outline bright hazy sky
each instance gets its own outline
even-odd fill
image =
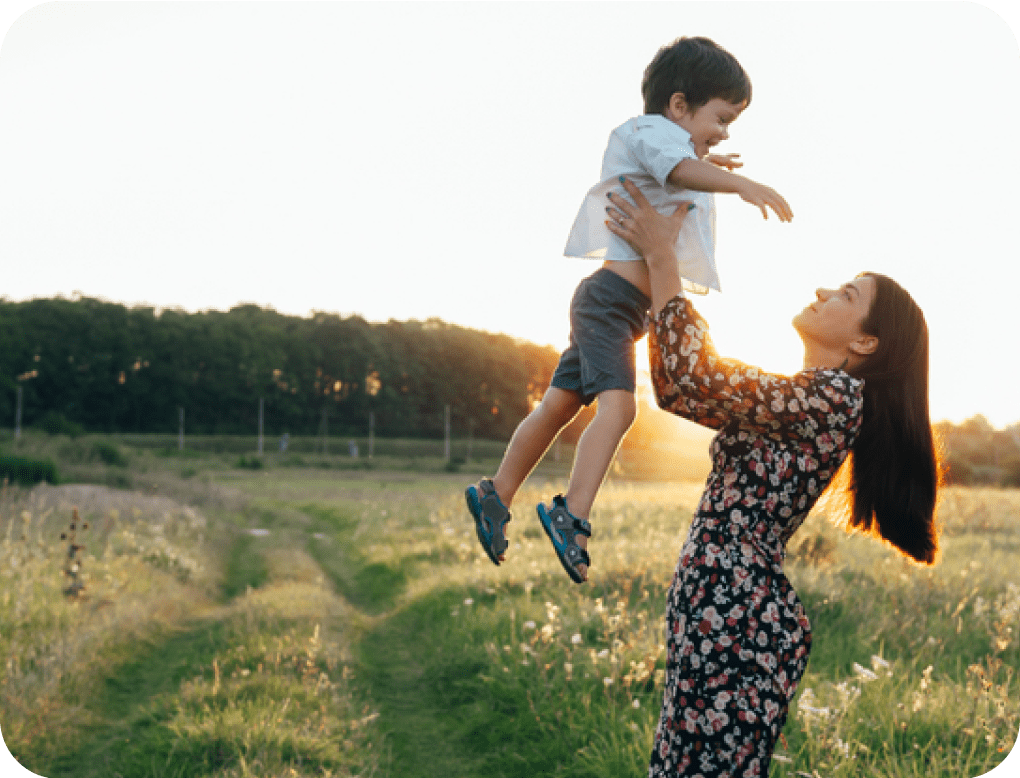
[[[925,311],[931,331],[932,415],[957,422],[981,412],[999,427],[1020,420],[1018,225],[1020,221],[1020,56],[1012,11],[971,3],[327,3],[19,3],[11,4],[0,56],[0,294],[11,300],[79,293],[118,302],[200,310],[252,302],[302,316],[316,310],[362,315],[371,321],[433,317],[563,347],[568,337],[567,306],[574,287],[596,264],[561,256],[569,227],[586,190],[596,181],[609,130],[641,111],[640,74],[658,47],[681,35],[708,35],[735,54],[753,78],[754,100],[719,150],[741,153],[746,174],[779,190],[796,212],[792,225],[769,220],[734,196],[718,195],[718,260],[724,293],[696,299],[722,352],[776,371],[798,370],[802,347],[789,322],[821,286],[836,286],[864,269],[887,273],[908,288]]]

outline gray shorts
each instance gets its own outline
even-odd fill
[[[646,333],[650,300],[640,289],[610,270],[601,268],[578,285],[570,305],[570,345],[563,353],[551,381],[551,386],[580,394],[583,404],[588,405],[603,391],[618,389],[634,392],[636,388],[635,343]]]

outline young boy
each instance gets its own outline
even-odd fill
[[[742,164],[732,155],[711,155],[708,150],[728,137],[728,127],[751,102],[751,83],[736,58],[706,38],[681,38],[660,50],[646,69],[642,82],[645,115],[629,120],[612,132],[603,161],[601,181],[588,192],[570,233],[564,255],[604,259],[602,267],[579,285],[572,300],[570,345],[563,354],[541,403],[516,428],[496,475],[466,488],[467,505],[475,520],[478,538],[491,560],[498,566],[507,547],[505,532],[514,495],[558,435],[583,407],[598,399],[596,415],[579,439],[566,494],[538,506],[539,518],[567,574],[577,583],[585,581],[591,561],[586,549],[591,530],[588,518],[596,496],[621,441],[636,417],[635,342],[645,334],[651,292],[647,267],[641,257],[604,225],[613,198],[626,196],[619,184],[624,176],[632,180],[658,210],[671,215],[682,201],[695,211],[686,219],[676,247],[681,273],[690,289],[704,293],[719,286],[714,259],[714,192],[734,192],[766,214],[769,207],[785,222],[793,217],[785,200],[773,189],[731,172]]]

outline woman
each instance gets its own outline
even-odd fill
[[[669,217],[658,214],[630,181],[624,184],[636,207],[614,196],[608,227],[646,257],[653,287],[649,344],[653,384],[660,407],[719,431],[711,446],[713,468],[684,546],[668,597],[668,649],[664,702],[651,759],[650,776],[767,776],[773,748],[808,660],[812,632],[805,611],[783,570],[786,543],[842,466],[849,504],[848,527],[875,534],[914,560],[932,565],[938,548],[934,517],[939,470],[927,405],[927,330],[922,313],[903,288],[884,276],[865,273],[836,290],[817,290],[817,300],[795,316],[793,323],[805,346],[804,370],[790,377],[771,374],[715,354],[705,323],[683,296],[673,246],[686,208]]]

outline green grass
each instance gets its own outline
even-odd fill
[[[267,582],[269,575],[263,554],[258,551],[259,539],[249,534],[239,534],[231,541],[226,558],[222,588],[224,597],[231,599],[246,592],[250,588],[258,588]]]
[[[178,463],[123,443],[130,477],[147,492],[104,493],[119,512],[94,506],[84,560],[86,599],[68,602],[59,592],[65,548],[55,540],[69,509],[17,489],[0,499],[0,648],[11,661],[0,669],[0,721],[8,746],[30,769],[48,776],[210,776],[368,776],[504,778],[527,776],[611,778],[645,775],[662,693],[664,602],[685,528],[700,495],[700,484],[610,481],[596,505],[591,584],[576,587],[567,580],[528,507],[564,487],[555,468],[541,471],[518,496],[507,563],[495,568],[479,550],[461,491],[478,474],[279,466],[253,472],[234,468],[235,453],[194,458],[195,473],[181,480]],[[984,774],[1001,761],[1017,737],[1020,652],[1020,579],[1017,574],[1019,492],[953,488],[943,500],[943,559],[935,569],[918,569],[872,539],[844,535],[818,514],[811,518],[792,543],[787,568],[811,618],[814,639],[810,664],[787,723],[770,776],[868,776],[956,778]],[[175,503],[155,502],[154,491]]]

